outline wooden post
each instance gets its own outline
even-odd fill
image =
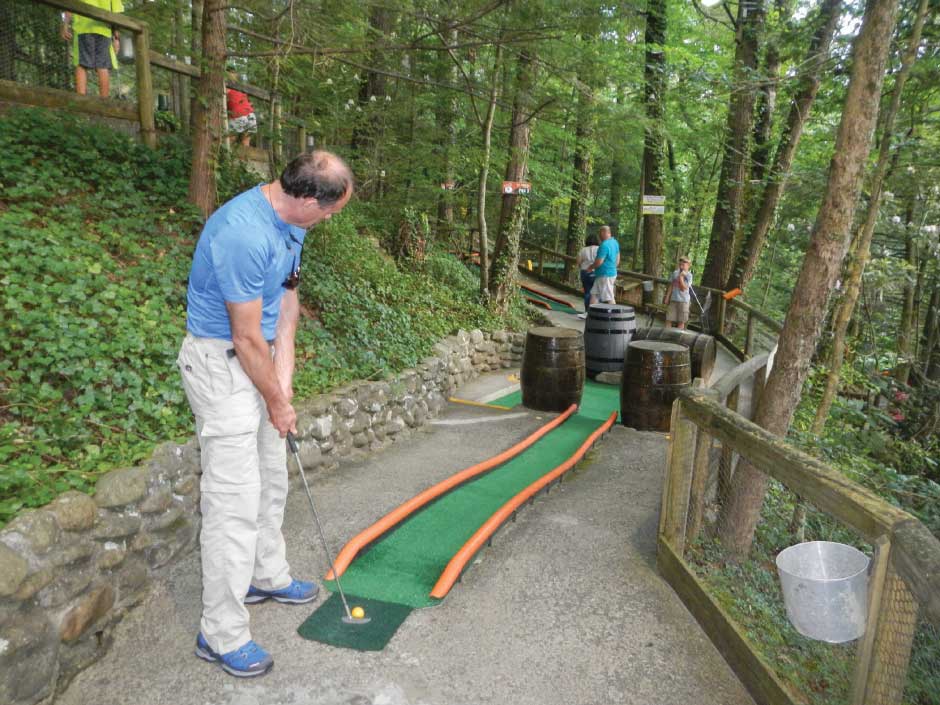
[[[538,250],[538,277],[541,279],[543,276],[544,259],[545,249],[543,246],[539,245]]]
[[[715,336],[724,335],[727,301],[722,296],[718,296],[717,299],[716,327]]]
[[[698,535],[702,527],[705,503],[705,498],[709,477],[709,457],[712,444],[711,436],[703,429],[696,427],[695,446],[689,499],[688,518],[686,533],[686,541],[693,541]],[[718,394],[716,390],[702,388],[698,390],[700,394],[718,401]]]
[[[291,159],[297,156],[306,152],[306,139],[307,135],[305,126],[302,125],[297,127],[297,138],[299,149],[298,153],[294,155],[291,155]]]
[[[755,319],[750,310],[747,315],[745,349],[744,348],[745,356],[749,358],[753,356],[754,352]]]
[[[282,156],[281,123],[281,103],[280,96],[276,95],[272,95],[271,106],[271,152],[273,164],[272,169],[272,173],[279,171],[282,164]]]
[[[696,425],[684,414],[681,397],[673,403],[670,441],[667,452],[667,460],[666,475],[663,488],[663,498],[659,532],[660,538],[673,548],[677,555],[683,556],[686,540],[686,530],[695,441]]]
[[[138,87],[138,107],[141,139],[149,148],[156,148],[156,133],[154,113],[154,100],[151,70],[149,60],[150,53],[149,42],[149,31],[145,26],[141,31],[135,32],[134,37],[135,64]]]
[[[859,644],[851,700],[852,705],[901,705],[913,639],[917,624],[918,605],[904,581],[897,573],[890,559],[891,543],[885,535],[876,541],[869,586],[869,601],[866,630]]]

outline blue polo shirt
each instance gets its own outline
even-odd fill
[[[620,251],[618,242],[612,237],[600,243],[596,257],[598,259],[603,259],[602,265],[595,270],[596,277],[617,277],[617,261]]]
[[[302,245],[306,230],[285,223],[276,213],[260,187],[256,186],[229,201],[210,216],[198,240],[190,273],[187,295],[187,330],[195,336],[232,340],[231,325],[225,302],[241,303],[262,299],[262,334],[267,341],[274,338],[282,297],[285,291],[282,285],[292,271],[299,270]]]

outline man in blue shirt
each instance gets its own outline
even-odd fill
[[[257,186],[224,204],[208,220],[196,246],[187,295],[187,333],[177,359],[189,403],[194,413],[201,452],[201,478],[203,609],[195,654],[236,676],[247,677],[265,674],[273,664],[271,656],[251,639],[246,605],[271,599],[290,605],[315,600],[317,585],[291,577],[281,528],[288,489],[285,436],[296,431],[296,414],[291,403],[295,333],[299,316],[298,291],[302,247],[307,229],[341,211],[353,193],[353,175],[341,159],[324,151],[299,156],[288,165],[278,180]]]
[[[599,234],[601,240],[594,263],[586,271],[595,273],[595,280],[591,291],[590,304],[601,303],[615,303],[615,283],[620,260],[620,250],[618,242],[613,238],[610,227],[605,225],[600,228]]]

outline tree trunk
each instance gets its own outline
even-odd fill
[[[916,286],[913,280],[914,273],[918,271],[918,247],[915,241],[914,210],[916,195],[912,191],[905,212],[904,228],[905,232],[905,258],[908,268],[904,276],[902,312],[898,330],[897,347],[897,362],[894,372],[895,381],[907,385],[911,368],[915,327],[915,294]]]
[[[666,80],[664,51],[666,27],[665,0],[649,0],[647,6],[645,40],[645,66],[644,71],[645,89],[646,127],[644,132],[643,169],[643,195],[663,196],[664,120],[664,111]],[[664,217],[660,214],[643,214],[641,204],[643,255],[643,272],[653,276],[660,276],[664,236]]]
[[[191,0],[191,20],[190,51],[191,61],[203,72],[206,68],[203,60],[202,43],[202,33],[204,10],[204,0]],[[199,97],[196,91],[191,92],[189,115],[189,131],[193,134],[196,130],[196,114]]]
[[[450,96],[440,99],[436,111],[436,119],[441,147],[439,151],[442,166],[440,171],[443,187],[439,196],[437,214],[438,232],[452,233],[454,225],[454,183],[456,177],[454,163],[457,140],[457,116],[459,107],[456,92],[451,92]],[[447,54],[442,53],[440,58],[441,64],[441,79],[456,84],[459,77],[457,67]],[[446,37],[451,44],[456,44],[458,34],[456,29],[446,30],[442,23],[441,36]]]
[[[825,192],[780,337],[774,364],[758,404],[754,422],[776,435],[785,436],[797,406],[826,311],[826,306],[846,251],[848,236],[861,185],[864,167],[870,149],[898,0],[869,0],[858,37],[854,40],[852,68]],[[749,463],[742,461],[737,470],[727,506],[723,508],[720,535],[727,552],[738,559],[744,559],[749,552],[769,479]]]
[[[488,235],[486,217],[486,193],[491,151],[491,136],[497,101],[502,55],[502,45],[497,43],[492,74],[492,81],[487,113],[482,129],[483,135],[483,154],[478,183],[477,213],[480,242],[480,290],[481,298],[485,299],[489,294],[489,268]]]
[[[708,251],[702,278],[702,285],[717,288],[723,287],[732,269],[736,236],[739,225],[747,168],[755,94],[753,76],[757,69],[758,43],[764,20],[764,0],[755,0],[751,2],[738,2],[736,48],[734,62],[734,77],[724,138],[724,152]]]
[[[785,189],[789,171],[820,84],[820,73],[828,58],[830,44],[837,26],[842,0],[823,0],[816,20],[817,28],[811,40],[804,64],[806,68],[791,102],[786,124],[783,129],[757,208],[748,222],[743,235],[743,244],[725,286],[726,291],[736,288],[745,289],[752,278],[778,205]]]
[[[622,215],[622,207],[623,195],[626,173],[626,167],[624,161],[624,151],[621,144],[617,143],[614,149],[611,165],[609,200],[610,225],[614,239],[620,236],[620,223]],[[616,104],[622,107],[624,100],[624,88],[622,84],[617,86]]]
[[[499,223],[499,231],[494,249],[489,288],[491,301],[497,311],[503,312],[507,310],[513,292],[519,254],[519,243],[528,205],[528,195],[511,194],[503,193]],[[525,51],[520,55],[516,83],[516,88],[511,119],[508,160],[505,175],[506,181],[525,181],[527,177],[528,160],[532,122],[531,107],[536,68],[533,55]]]
[[[861,291],[862,277],[870,255],[870,248],[883,194],[883,188],[892,161],[897,159],[897,151],[892,159],[890,154],[896,118],[900,107],[903,89],[916,56],[925,19],[928,0],[920,0],[918,12],[909,42],[896,78],[891,101],[884,114],[878,159],[871,180],[870,195],[865,220],[856,237],[845,278],[845,293],[833,317],[833,340],[827,366],[829,370],[821,400],[817,406],[813,426],[814,433],[818,435],[822,433],[838,388],[840,374],[844,359],[846,335]]]
[[[940,272],[935,272],[932,293],[925,319],[923,344],[921,355],[923,372],[927,379],[934,381],[940,380],[940,344]]]
[[[223,133],[222,115],[224,76],[226,20],[225,16],[227,4],[224,0],[205,0],[202,28],[203,70],[199,80],[195,98],[194,127],[192,137],[192,164],[189,188],[189,198],[202,212],[206,218],[214,209],[217,201],[216,164],[218,152]]]
[[[582,86],[578,98],[578,107],[572,188],[573,195],[570,201],[565,253],[574,258],[584,245],[586,234],[586,224],[588,204],[591,193],[591,182],[593,171],[593,153],[592,142],[594,130],[594,92],[586,86]],[[567,282],[572,276],[573,264],[565,260],[563,276]]]

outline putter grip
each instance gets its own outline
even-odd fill
[[[292,432],[288,432],[286,437],[288,445],[292,453],[298,454],[299,450],[296,438]]]

